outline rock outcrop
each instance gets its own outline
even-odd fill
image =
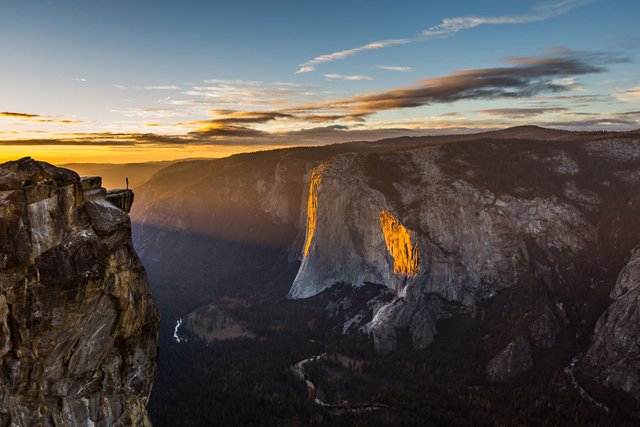
[[[533,365],[530,346],[526,338],[519,336],[508,344],[502,351],[489,361],[486,370],[486,374],[489,381],[494,382],[504,382],[511,381],[529,370]]]
[[[105,199],[106,193],[97,179],[82,182],[75,172],[26,158],[0,165],[0,426],[145,426],[150,424],[145,407],[155,375],[159,316],[148,286],[145,271],[132,247],[129,215]]]
[[[614,301],[597,322],[591,344],[582,364],[588,374],[606,386],[625,391],[640,401],[640,247],[635,249],[627,264],[620,273],[615,287],[610,295]]]
[[[557,336],[560,331],[560,323],[558,319],[550,309],[546,308],[543,314],[536,318],[528,327],[529,336],[536,347],[546,349],[552,348],[556,344]]]
[[[289,298],[306,298],[317,294],[337,283],[347,283],[358,286],[368,283],[384,284],[396,293],[397,299],[379,308],[371,324],[375,348],[384,353],[395,348],[397,328],[409,327],[414,347],[424,348],[431,343],[436,331],[436,321],[454,312],[473,312],[479,303],[493,297],[502,289],[518,285],[521,279],[532,275],[530,249],[538,250],[549,260],[559,252],[575,257],[597,239],[595,229],[576,206],[558,197],[521,197],[509,194],[498,194],[443,173],[439,164],[444,151],[429,147],[404,152],[381,155],[343,154],[313,170],[309,205],[315,211],[309,215],[308,233],[300,269],[289,293]],[[382,168],[398,171],[396,181],[388,182]],[[561,280],[557,274],[551,271],[547,279],[552,282]]]

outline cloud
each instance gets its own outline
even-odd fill
[[[155,86],[145,86],[145,89],[148,90],[181,90],[181,87],[174,85],[157,85]]]
[[[263,123],[282,118],[288,118],[292,115],[281,112],[244,111],[224,110],[211,110],[213,114],[221,116],[220,118],[212,119],[220,123]]]
[[[264,130],[257,130],[254,126],[278,120],[301,124],[318,123],[353,122],[362,123],[369,116],[381,111],[419,107],[434,104],[451,103],[462,100],[529,99],[538,95],[573,90],[577,84],[575,78],[583,75],[605,72],[605,64],[626,61],[626,58],[608,54],[578,52],[563,49],[564,54],[540,57],[511,57],[506,59],[508,65],[492,68],[463,70],[443,76],[423,80],[415,86],[344,98],[297,105],[286,108],[263,111],[213,110],[214,119],[179,124],[199,127],[190,133],[202,136],[251,138],[264,135]],[[530,117],[551,112],[561,113],[567,109],[550,105],[525,108],[482,109],[483,114],[513,118]]]
[[[407,44],[413,41],[409,39],[390,39],[368,43],[358,47],[322,55],[318,56],[299,65],[296,74],[300,74],[315,71],[317,65],[328,62],[330,62],[345,58],[365,51],[381,49],[390,46]]]
[[[245,111],[223,110],[214,110],[210,112],[215,116],[213,119],[180,123],[178,125],[195,126],[199,127],[188,134],[203,137],[234,137],[239,138],[256,137],[264,135],[266,133],[247,126],[253,124],[260,124],[270,122],[279,119],[292,117],[291,115],[281,112],[267,112]]]
[[[182,104],[203,104],[208,103],[216,105],[221,105],[237,107],[245,107],[248,105],[281,105],[287,103],[293,98],[304,96],[305,97],[316,95],[311,91],[292,87],[271,87],[240,84],[217,83],[219,84],[209,84],[205,86],[194,85],[188,90],[181,92],[182,95],[201,98],[200,100],[167,100],[166,102],[173,105]]]
[[[378,66],[378,68],[389,71],[406,72],[412,72],[413,68],[412,67],[404,66]]]
[[[514,118],[531,117],[543,114],[553,112],[551,113],[563,112],[567,111],[567,108],[557,107],[535,107],[533,108],[504,108],[488,109],[478,110],[478,112],[489,115],[503,116],[505,117]]]
[[[373,78],[369,76],[361,75],[353,75],[331,74],[323,74],[326,80],[333,81],[333,80],[356,81],[369,81],[373,80]]]
[[[0,112],[0,117],[6,117],[23,119],[27,119],[40,117],[40,116],[36,114],[32,114],[16,112]]]
[[[144,108],[138,108],[119,110],[121,109],[113,109],[109,112],[121,114],[126,117],[160,118],[177,117],[182,117],[186,115],[185,111],[178,109],[173,108],[152,107],[148,107]]]
[[[232,79],[209,79],[204,81],[204,83],[209,84],[237,85],[246,86],[260,86],[264,83],[261,81],[248,80]]]
[[[33,123],[45,123],[68,124],[73,124],[80,123],[80,120],[65,119],[53,118],[47,118],[37,114],[33,114],[17,112],[0,112],[0,118],[5,117]]]
[[[551,19],[562,15],[578,7],[591,2],[593,0],[561,0],[541,3],[534,6],[528,13],[521,15],[490,17],[468,16],[462,17],[446,18],[439,24],[431,27],[423,32],[423,35],[428,38],[446,38],[452,36],[460,31],[484,25],[523,24]]]
[[[568,112],[585,102],[609,102],[614,98],[572,93],[580,76],[605,72],[608,65],[628,60],[614,54],[574,51],[562,48],[544,56],[521,56],[505,58],[506,64],[491,68],[469,69],[423,80],[411,86],[341,98],[306,97],[304,90],[289,87],[275,88],[271,85],[257,87],[221,84],[191,88],[198,97],[180,100],[167,98],[161,102],[171,105],[159,108],[123,110],[119,112],[138,118],[135,126],[162,124],[161,130],[175,129],[181,135],[158,135],[151,133],[117,133],[79,134],[62,138],[69,144],[135,145],[146,144],[279,145],[297,145],[320,135],[315,143],[348,141],[366,135],[381,135],[380,130],[394,129],[401,133],[408,129],[426,131],[431,128],[464,129],[492,128],[523,124],[532,116],[540,124],[576,126],[583,122],[587,126],[633,127],[640,119],[635,113],[594,115]],[[410,108],[438,104],[450,104],[462,100],[498,100],[527,99],[526,108],[498,108],[479,110],[484,116],[476,120],[450,113],[430,118],[419,116],[406,121],[384,122],[373,115],[381,111]],[[19,121],[58,120],[22,112],[2,112],[0,118]],[[210,115],[202,120],[186,121],[185,117],[197,117],[205,111]],[[288,102],[282,105],[272,102],[280,97],[285,92]],[[638,88],[634,86],[619,93],[636,93]],[[180,117],[169,124],[164,122],[165,117]],[[236,95],[242,97],[232,106],[228,105]],[[135,128],[128,126],[124,132]],[[210,111],[212,105],[219,107]]]
[[[95,133],[79,133],[62,135],[58,138],[38,138],[30,139],[0,140],[0,146],[13,145],[23,145],[27,146],[40,145],[48,145],[53,146],[57,145],[72,146],[130,146],[150,144],[169,144],[178,145],[193,142],[192,138],[186,138],[182,136],[173,136],[161,135],[153,133],[120,133],[99,132]]]
[[[613,96],[619,100],[630,103],[640,103],[640,86],[635,86],[637,87],[632,87],[628,89],[620,91],[616,91]]]
[[[629,118],[615,114],[610,114],[603,117],[597,117],[574,120],[561,120],[543,123],[545,126],[558,127],[558,128],[584,130],[627,130],[638,129],[640,126],[640,118]]]
[[[546,92],[558,92],[570,89],[561,83],[563,78],[605,72],[604,63],[621,62],[627,59],[613,56],[586,54],[573,52],[567,56],[518,58],[514,65],[506,67],[464,70],[440,77],[424,80],[418,86],[391,90],[374,94],[362,95],[330,102],[333,108],[348,108],[354,112],[371,114],[379,111],[423,106],[438,103],[448,103],[469,99],[481,99],[486,100],[502,98],[510,99],[531,97]]]
[[[79,82],[87,82],[87,79],[85,78],[73,78],[70,80],[74,81]]]
[[[126,89],[126,86],[119,84],[111,84],[111,87],[122,90]]]
[[[577,76],[605,72],[605,64],[627,61],[626,58],[608,54],[577,52],[563,49],[564,55],[537,57],[511,57],[506,59],[508,65],[492,68],[463,70],[443,76],[427,79],[414,86],[332,100],[295,105],[291,107],[262,111],[214,110],[212,119],[178,124],[184,126],[199,126],[190,133],[202,136],[252,138],[264,134],[264,130],[257,130],[255,126],[279,120],[300,124],[319,123],[352,122],[363,123],[367,117],[381,111],[419,107],[434,104],[451,103],[462,100],[529,99],[542,94],[554,94],[575,89]],[[541,105],[528,108],[510,108],[481,110],[483,114],[513,118],[530,117],[551,112],[561,113],[567,109],[551,105]]]
[[[299,116],[299,119],[306,122],[317,123],[323,123],[340,121],[361,122],[365,122],[365,114],[343,114],[325,115],[319,114],[317,115],[307,115]]]
[[[483,25],[523,24],[551,19],[562,15],[594,0],[558,0],[540,3],[532,7],[530,11],[521,15],[488,17],[470,16],[462,16],[443,19],[440,23],[423,31],[420,36],[412,38],[390,39],[368,43],[358,47],[335,52],[318,56],[299,65],[296,74],[306,73],[315,71],[317,66],[324,63],[331,62],[371,50],[375,50],[392,46],[409,44],[433,39],[450,37],[461,31]]]
[[[258,137],[265,135],[265,132],[254,129],[249,127],[243,126],[227,125],[219,124],[212,122],[207,124],[196,130],[190,132],[189,134],[202,137],[216,138],[225,137],[239,138]]]

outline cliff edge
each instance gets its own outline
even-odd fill
[[[75,172],[25,158],[0,165],[0,426],[148,426],[150,422],[145,408],[156,372],[157,344],[159,314],[149,290],[145,271],[132,246],[130,217],[111,200],[97,178],[82,180]],[[130,207],[134,193],[128,193],[116,198]]]

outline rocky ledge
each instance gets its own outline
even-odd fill
[[[73,171],[25,158],[0,165],[0,426],[150,426],[145,407],[156,372],[157,342],[159,315],[147,284],[146,274],[132,246],[130,218],[122,208],[130,208],[133,194],[120,196],[111,200],[96,178],[83,180]]]

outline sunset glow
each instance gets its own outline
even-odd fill
[[[120,7],[69,1],[4,2],[0,20],[0,35],[13,43],[0,46],[4,65],[0,78],[0,160],[29,155],[52,161],[91,161],[122,162],[197,157],[216,157],[274,147],[323,144],[349,141],[492,129],[525,123],[565,129],[622,130],[636,128],[640,122],[637,37],[638,2],[623,0],[613,1],[565,0],[561,1],[482,5],[472,2],[432,5],[411,1],[398,8],[385,1],[367,5],[367,18],[355,23],[347,21],[362,6],[358,1],[313,7],[292,21],[288,2],[254,3],[249,8],[228,4],[159,2],[154,13],[139,3],[120,2]],[[350,31],[325,33],[319,29],[349,27]],[[267,24],[260,19],[266,13],[275,18]],[[611,19],[600,20],[604,9]]]

